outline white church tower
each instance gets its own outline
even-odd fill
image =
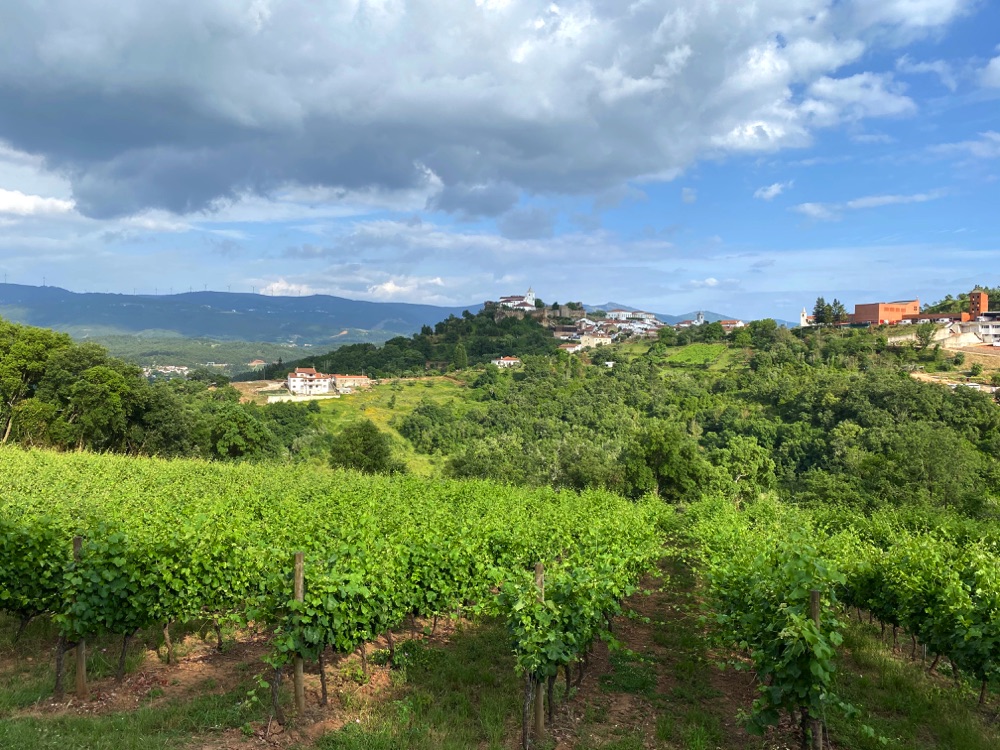
[[[531,305],[535,305],[535,294],[532,288],[530,286],[529,288],[524,296],[524,300],[526,304]]]

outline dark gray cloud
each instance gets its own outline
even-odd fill
[[[511,239],[538,239],[549,238],[553,236],[555,218],[551,211],[535,207],[516,209],[505,214],[497,220],[497,226],[502,236]]]
[[[519,197],[517,188],[510,184],[492,184],[470,185],[461,183],[446,186],[429,200],[427,208],[457,214],[459,218],[470,219],[498,216],[515,205]]]
[[[181,213],[208,211],[248,193],[266,196],[287,184],[388,192],[425,188],[430,207],[468,218],[500,215],[514,206],[519,193],[601,194],[636,178],[670,178],[702,156],[774,150],[808,142],[813,130],[860,118],[906,114],[913,108],[889,74],[832,78],[843,66],[861,59],[872,37],[891,30],[907,37],[933,32],[969,7],[974,0],[893,0],[875,5],[865,0],[761,0],[735,24],[732,4],[666,0],[629,4],[604,0],[524,0],[520,2],[445,0],[283,3],[273,0],[9,0],[0,5],[0,141],[44,158],[47,166],[68,176],[79,211],[91,217],[123,216],[152,208]]]

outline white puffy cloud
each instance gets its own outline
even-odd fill
[[[0,187],[0,214],[4,214],[20,216],[33,216],[66,214],[74,211],[74,201],[25,194],[17,190],[7,190]]]
[[[865,24],[883,23],[900,25],[898,30],[907,38],[915,32],[949,23],[953,19],[971,10],[975,4],[975,0],[879,0],[875,2],[858,2],[854,8],[858,18]]]
[[[439,275],[430,278],[422,277],[395,276],[383,282],[370,285],[367,289],[367,293],[371,298],[381,301],[404,300],[418,300],[422,302],[431,304],[445,300],[440,289],[446,285]]]
[[[916,62],[906,54],[897,59],[895,68],[899,72],[909,74],[924,74],[928,73],[936,75],[945,87],[954,92],[957,88],[957,80],[951,65],[943,60]]]
[[[283,276],[266,284],[260,285],[260,293],[275,296],[306,296],[316,293],[311,286],[305,283],[299,283],[288,280]]]
[[[827,204],[811,202],[806,202],[792,207],[793,210],[811,219],[828,221],[839,218],[838,213]]]
[[[811,114],[813,122],[820,126],[830,126],[845,121],[856,121],[871,117],[903,116],[915,113],[916,105],[910,98],[902,94],[904,87],[893,79],[891,74],[877,74],[866,72],[843,78],[821,77],[809,86],[809,97],[803,104],[803,108]]]
[[[990,88],[1000,88],[1000,55],[991,59],[987,65],[980,72],[980,81],[983,86]]]
[[[687,283],[687,287],[696,289],[703,288],[713,288],[720,285],[720,281],[714,277],[709,277],[699,280],[691,280]]]
[[[793,180],[786,183],[778,182],[759,188],[754,192],[753,197],[761,200],[770,201],[781,194],[784,190],[792,186]]]
[[[945,156],[963,156],[978,160],[1000,158],[1000,132],[994,131],[987,131],[979,134],[978,139],[938,145],[931,148],[932,153]]]

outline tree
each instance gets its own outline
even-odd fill
[[[753,342],[751,334],[747,327],[744,326],[735,330],[731,336],[731,340],[734,345],[743,348],[749,348]]]
[[[6,442],[10,435],[14,409],[21,401],[32,396],[44,375],[49,358],[55,353],[73,345],[69,336],[46,329],[7,323],[0,318],[0,436],[0,442]]]
[[[219,458],[231,458],[258,459],[276,455],[281,447],[274,435],[255,415],[239,404],[227,403],[218,412],[211,433],[212,452]]]
[[[469,362],[467,353],[465,347],[461,342],[455,345],[453,356],[453,363],[456,369],[464,369],[468,367]]]
[[[837,324],[846,323],[848,320],[848,314],[843,304],[838,299],[834,299],[830,306],[830,312],[831,318],[828,322],[832,324]]]
[[[970,375],[973,377],[977,377],[981,375],[983,371],[983,365],[977,362],[972,364],[970,371]]]
[[[635,497],[650,491],[657,491],[659,495],[669,502],[688,501],[696,499],[718,477],[718,471],[703,455],[696,440],[678,425],[661,420],[654,420],[634,438],[633,442],[622,453],[621,461],[625,472],[624,480],[628,493]]]
[[[813,312],[814,325],[819,326],[827,325],[830,321],[829,319],[831,314],[831,306],[826,303],[824,298],[821,296],[816,299]]]
[[[331,440],[331,452],[329,463],[333,468],[347,468],[371,474],[382,474],[403,473],[406,469],[405,464],[393,457],[392,444],[390,436],[380,431],[374,423],[366,418],[347,426]]]
[[[658,340],[668,346],[674,345],[677,341],[677,331],[671,326],[664,326],[657,331]]]
[[[935,324],[931,322],[927,322],[917,325],[915,333],[916,339],[920,350],[926,350],[932,342],[936,328]]]
[[[744,500],[753,500],[763,491],[771,489],[775,483],[775,466],[770,451],[760,446],[756,438],[736,435],[731,438],[726,447],[712,452],[711,457],[714,464],[724,469],[732,483],[732,489],[726,488]]]
[[[81,447],[85,445],[97,450],[119,450],[123,445],[129,420],[138,407],[136,400],[139,395],[124,376],[109,367],[103,365],[87,369],[69,391],[69,402],[64,414],[67,424],[73,424],[78,443]]]
[[[716,322],[712,322],[699,326],[697,332],[701,340],[707,342],[713,342],[721,340],[725,335],[725,331],[720,323]]]
[[[764,319],[752,321],[746,327],[750,332],[753,348],[760,350],[768,350],[781,339],[781,330],[774,319],[768,318]]]

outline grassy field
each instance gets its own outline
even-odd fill
[[[369,419],[382,430],[392,435],[397,453],[407,464],[411,472],[423,476],[433,476],[437,474],[442,457],[417,454],[410,445],[392,426],[393,420],[411,412],[424,399],[437,403],[454,402],[460,414],[467,386],[466,381],[458,377],[438,376],[425,378],[385,381],[367,390],[362,390],[339,398],[320,401],[321,419],[329,430],[337,432],[349,423],[365,418]]]
[[[666,347],[662,354],[653,354],[657,364],[678,368],[706,369],[714,371],[726,369],[738,363],[742,355],[741,350],[732,348],[724,343],[695,343],[677,347]],[[630,341],[614,346],[614,357],[629,360],[649,356],[658,343],[644,339],[643,341]]]
[[[718,370],[726,369],[735,363],[739,352],[722,343],[696,343],[676,348],[668,348],[662,362],[670,367]]]
[[[628,340],[626,342],[614,345],[613,355],[608,358],[610,359],[621,358],[627,360],[631,360],[640,357],[646,356],[652,347],[654,342],[650,340]]]

